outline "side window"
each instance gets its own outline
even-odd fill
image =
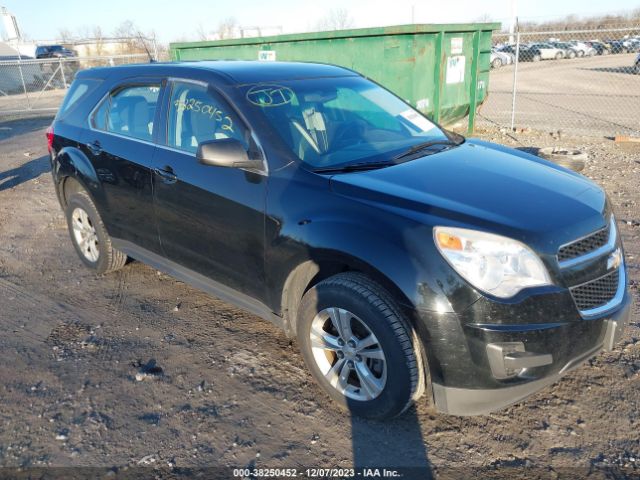
[[[153,84],[151,85],[140,85],[125,87],[112,92],[103,102],[96,111],[92,120],[92,124],[95,128],[143,140],[151,141],[153,133],[153,123],[161,85]]]
[[[249,133],[243,124],[224,100],[214,92],[202,85],[186,82],[175,81],[172,85],[168,114],[168,131],[167,142],[168,146],[195,153],[199,144],[204,141],[211,140],[233,138],[239,140],[248,150],[249,142]]]
[[[82,98],[93,91],[100,83],[98,80],[92,79],[78,79],[73,82],[62,103],[57,113],[56,118],[60,119]]]
[[[91,120],[92,125],[95,129],[102,130],[106,130],[107,120],[107,113],[109,109],[110,103],[110,97],[105,98],[95,112]]]

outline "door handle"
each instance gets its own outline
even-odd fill
[[[103,150],[102,150],[100,142],[97,139],[96,141],[89,143],[86,144],[86,146],[92,154],[97,156],[101,154]]]
[[[163,183],[168,184],[172,184],[177,181],[177,177],[170,166],[166,165],[163,169],[158,168],[154,168],[154,172],[162,178]]]

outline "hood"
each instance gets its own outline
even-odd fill
[[[413,217],[422,222],[456,223],[508,235],[526,241],[531,240],[532,233],[542,244],[542,237],[552,234],[555,243],[562,244],[606,225],[603,216],[606,198],[605,192],[585,177],[523,152],[477,140],[470,140],[458,147],[383,169],[334,175],[331,179],[333,192]],[[553,249],[546,238],[547,249]]]

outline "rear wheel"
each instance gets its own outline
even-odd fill
[[[65,213],[72,242],[80,258],[85,265],[100,274],[111,272],[123,267],[128,259],[126,255],[112,247],[110,238],[93,202],[87,193],[83,191],[76,191],[69,197]]]
[[[388,418],[401,414],[424,392],[425,382],[422,349],[416,334],[390,295],[381,287],[362,274],[352,273],[342,273],[323,281],[312,288],[304,295],[298,312],[297,335],[305,362],[318,383],[335,402],[355,415],[367,418]]]
[[[561,52],[557,52],[555,56],[555,59],[558,60],[563,58],[563,54]]]
[[[541,59],[541,55],[539,54],[534,54],[532,58],[532,61],[535,62],[539,62]]]
[[[497,69],[501,67],[502,65],[502,60],[499,58],[495,58],[491,63],[492,67],[495,69]]]

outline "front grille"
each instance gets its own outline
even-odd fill
[[[571,287],[570,290],[577,306],[580,311],[588,310],[599,307],[608,303],[615,297],[618,287],[620,275],[619,269],[615,271],[597,279],[575,287]]]
[[[607,243],[609,236],[609,227],[606,227],[586,237],[564,246],[559,249],[558,256],[558,261],[564,261],[579,257],[599,248]]]

